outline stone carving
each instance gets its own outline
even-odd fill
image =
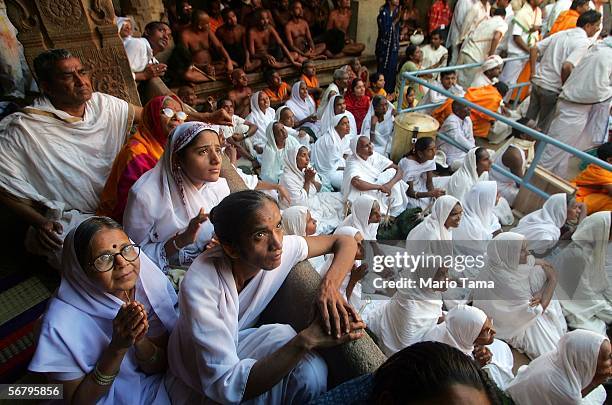
[[[66,48],[81,59],[91,72],[93,89],[116,96],[136,105],[140,105],[139,97],[123,45],[118,35],[114,19],[114,10],[111,0],[7,0],[7,14],[19,31],[18,38],[24,47],[26,59],[31,69],[33,60],[43,49]]]

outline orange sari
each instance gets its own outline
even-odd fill
[[[558,18],[555,21],[548,35],[552,35],[559,32],[573,28],[576,28],[577,22],[578,17],[579,18],[580,14],[575,10],[568,10],[559,14]]]
[[[464,96],[465,99],[481,106],[493,112],[498,112],[502,99],[501,95],[493,85],[469,88]],[[471,110],[470,116],[473,126],[473,132],[474,136],[478,137],[487,138],[488,134],[494,119],[481,112]],[[442,125],[446,119],[452,112],[452,104],[453,100],[448,98],[442,106],[438,107],[431,115]]]
[[[579,174],[571,183],[577,188],[576,195],[576,201],[585,203],[587,207],[587,211],[589,215],[595,212],[612,210],[612,198],[602,186],[612,184],[612,172],[593,164],[589,164],[586,169]]]

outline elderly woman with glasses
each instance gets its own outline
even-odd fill
[[[163,380],[167,365],[166,347],[169,335],[177,321],[177,298],[168,280],[145,255],[140,255],[140,248],[131,241],[118,223],[108,217],[90,217],[69,234],[64,242],[62,280],[56,295],[51,300],[43,321],[35,355],[29,367],[31,371],[44,373],[50,382],[63,384],[64,399],[69,403],[87,403],[110,404],[122,403],[141,404],[170,404]]]
[[[163,153],[169,134],[173,129],[186,120],[187,116],[183,110],[183,105],[176,95],[155,97],[146,104],[143,110],[143,120],[137,131],[125,144],[120,152],[116,157],[112,168],[101,196],[98,214],[108,216],[119,222],[122,221],[129,191],[133,184],[145,173],[154,167]]]

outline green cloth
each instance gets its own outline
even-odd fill
[[[421,208],[408,208],[397,217],[391,221],[389,225],[385,226],[384,224],[380,224],[377,234],[377,240],[405,240],[409,232],[423,220],[418,217],[422,210]]]
[[[397,98],[399,99],[401,80],[402,74],[408,72],[415,72],[421,69],[412,61],[406,61],[400,70],[397,77],[395,92]],[[422,86],[415,82],[407,82],[408,86],[414,89],[415,93],[415,100],[417,105],[423,97],[425,93]],[[408,108],[404,98],[402,103],[405,104],[399,108]]]

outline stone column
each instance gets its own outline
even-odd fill
[[[111,0],[7,0],[7,8],[8,16],[19,32],[18,37],[24,48],[25,56],[29,67],[33,72],[33,60],[43,50],[55,48],[65,48],[81,59],[82,63],[91,70],[92,83],[94,90],[110,94],[136,105],[141,105],[125,51],[114,21],[114,11]]]
[[[352,8],[353,12],[352,19],[357,21],[352,21],[351,28],[355,26],[355,36],[350,36],[357,42],[365,44],[365,49],[362,55],[373,55],[375,51],[376,42],[378,34],[377,18],[380,7],[385,3],[381,0],[359,0],[352,2]]]
[[[132,17],[135,22],[137,30],[140,34],[144,31],[144,27],[150,22],[155,21],[165,21],[167,20],[162,0],[120,0],[122,14],[123,13]]]

